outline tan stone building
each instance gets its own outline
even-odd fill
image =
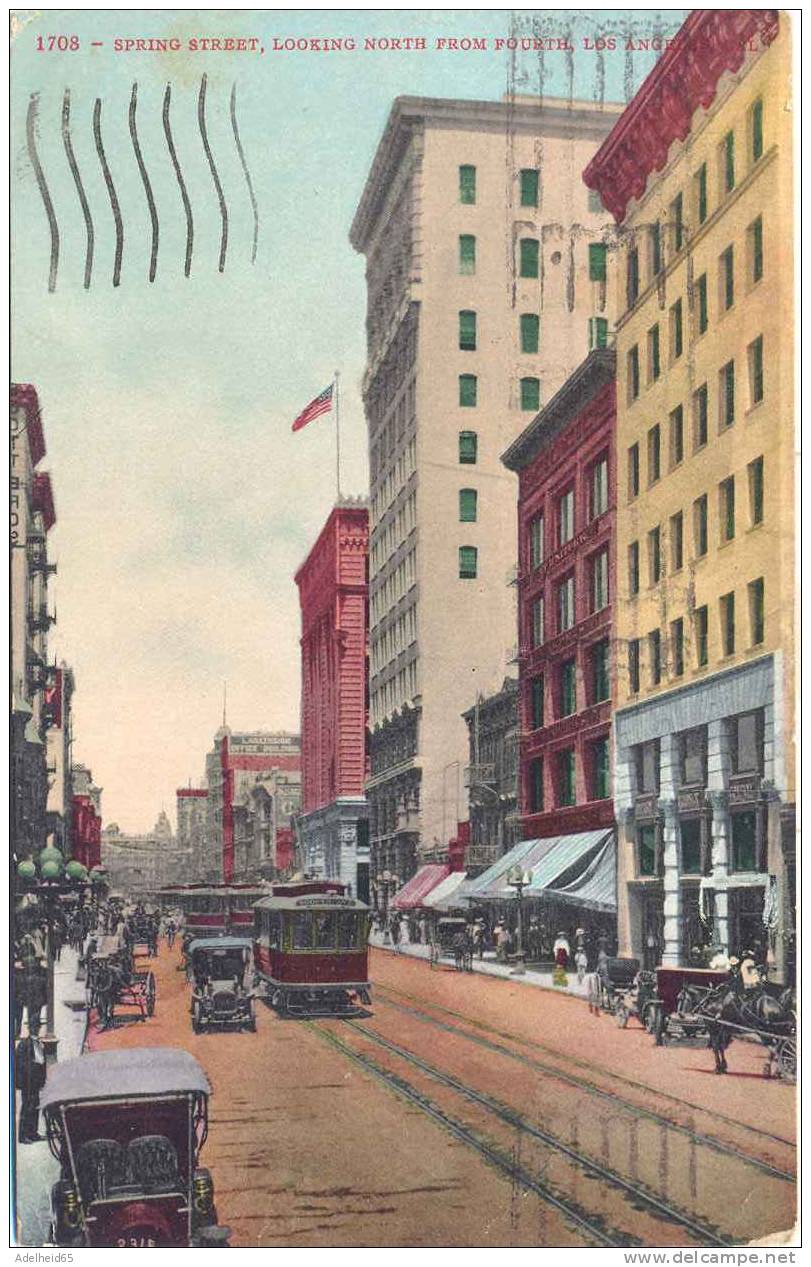
[[[366,256],[368,360],[364,386],[370,457],[370,688],[371,776],[368,782],[372,870],[407,878],[420,856],[442,856],[467,814],[464,776],[469,742],[463,715],[480,692],[498,691],[515,655],[515,476],[501,465],[499,456],[586,355],[590,334],[598,342],[606,338],[605,213],[579,175],[612,125],[620,107],[523,97],[497,102],[404,98],[395,100],[352,225],[351,244]]]
[[[617,462],[618,466],[616,637],[615,806],[619,832],[619,949],[653,962],[686,963],[702,943],[717,942],[736,953],[760,943],[780,973],[792,973],[794,926],[794,466],[791,56],[789,18],[772,10],[702,10],[692,13],[584,175],[620,223],[622,284],[616,340],[618,376]]]

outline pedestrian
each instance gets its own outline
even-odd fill
[[[584,980],[588,964],[587,956],[584,948],[581,944],[577,949],[575,953],[575,963],[577,971],[578,984],[582,985]]]
[[[472,954],[476,954],[480,960],[483,958],[483,928],[481,920],[476,920],[471,927],[471,942]]]
[[[498,962],[506,962],[509,940],[509,935],[505,925],[499,921],[494,928],[494,935],[496,946],[496,954]]]
[[[395,915],[391,918],[390,929],[391,940],[394,947],[394,954],[400,954],[400,935],[401,933],[399,917]]]
[[[40,1093],[45,1084],[46,1070],[39,1043],[30,1035],[17,1041],[14,1054],[14,1071],[15,1087],[21,1094],[21,1103],[18,1126],[18,1140],[22,1145],[37,1142],[43,1138],[39,1133],[39,1105]]]
[[[427,920],[424,914],[420,918],[418,924],[419,938],[420,944],[425,944],[427,941]]]
[[[558,985],[568,985],[566,971],[571,953],[569,941],[565,931],[560,930],[553,947],[553,954],[555,962],[555,967],[553,975],[553,984]]]

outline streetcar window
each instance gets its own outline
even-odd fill
[[[315,944],[317,949],[334,949],[336,936],[335,923],[335,916],[331,913],[315,915]]]
[[[358,938],[358,923],[356,914],[345,912],[337,916],[338,931],[337,938],[337,945],[338,949],[346,950],[355,948]]]
[[[277,913],[267,915],[267,926],[269,945],[271,949],[277,950],[281,948],[281,915]]]
[[[312,949],[312,922],[309,912],[296,912],[291,915],[292,935],[292,948],[297,950]]]

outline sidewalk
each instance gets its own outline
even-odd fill
[[[59,1165],[50,1152],[47,1141],[25,1145],[15,1144],[14,1164],[15,1168],[16,1216],[19,1244],[26,1247],[39,1247],[46,1245],[50,1223],[50,1193],[52,1184],[59,1178]],[[65,946],[55,967],[55,1030],[59,1039],[57,1057],[60,1064],[78,1056],[82,1053],[87,1015],[85,1010],[75,1010],[67,1004],[85,1000],[85,982],[76,980],[78,953]],[[20,1108],[20,1097],[18,1092],[15,1097],[17,1116]],[[44,1132],[44,1125],[40,1117],[40,1132]],[[16,1141],[16,1120],[14,1125]]]
[[[578,983],[576,972],[567,972],[568,987],[556,986],[553,982],[553,974],[550,966],[549,970],[528,967],[523,975],[515,976],[510,965],[497,961],[495,952],[485,951],[483,959],[473,958],[473,971],[553,991],[560,996],[568,994],[583,999],[587,997],[585,987]],[[401,941],[398,953],[412,957],[428,960],[430,953],[429,945]],[[374,947],[395,954],[392,944],[384,944],[383,934],[372,930],[369,937],[369,944]],[[449,955],[442,959],[442,968],[453,967],[453,957]]]

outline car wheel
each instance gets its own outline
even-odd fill
[[[192,1028],[195,1033],[200,1033],[201,1028],[200,1017],[200,1011],[199,1007],[195,1006],[192,1016]]]

